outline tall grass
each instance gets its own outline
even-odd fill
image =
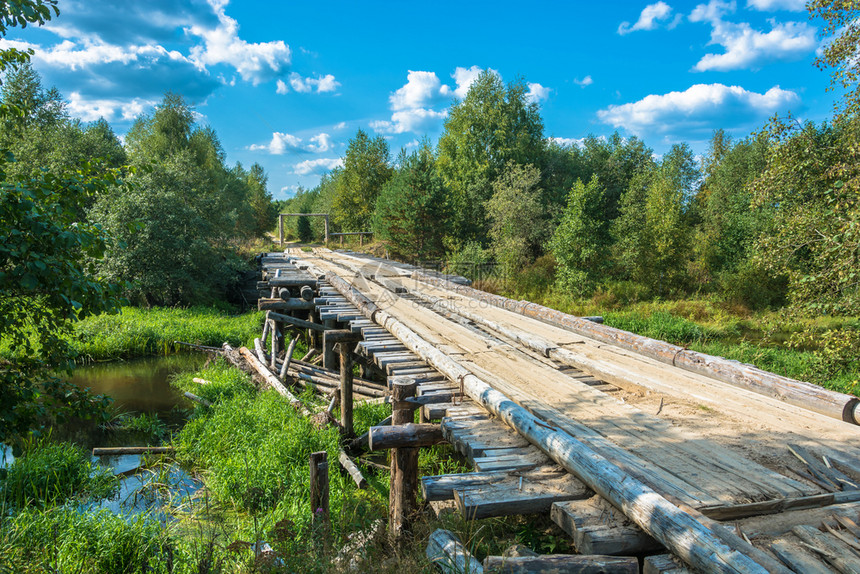
[[[182,349],[173,342],[180,341],[209,346],[219,346],[226,341],[233,345],[248,345],[259,334],[264,316],[262,312],[252,312],[239,315],[233,315],[214,308],[196,307],[187,309],[173,308],[157,308],[143,309],[125,306],[118,315],[104,314],[87,318],[76,324],[71,344],[82,360],[99,361],[153,355],[166,355]]]
[[[91,461],[88,453],[78,446],[67,443],[52,443],[47,439],[31,440],[25,443],[24,453],[13,462],[0,476],[0,507],[21,509],[26,507],[41,508],[64,503],[72,499],[91,500],[110,496],[116,492],[119,486],[118,480],[110,470],[96,466]]]

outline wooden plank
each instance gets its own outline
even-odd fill
[[[781,513],[790,510],[810,509],[851,502],[860,502],[860,491],[846,491],[844,492],[828,493],[801,497],[785,498],[738,505],[724,505],[700,507],[698,510],[710,518],[723,521],[761,515]]]
[[[529,476],[511,477],[501,482],[466,487],[454,490],[455,500],[462,515],[469,520],[500,516],[548,513],[553,503],[592,497],[592,491],[571,475],[567,474],[560,477],[552,479],[534,480]]]
[[[821,561],[815,554],[784,538],[773,541],[770,549],[778,558],[790,568],[796,572],[804,574],[828,574],[832,573],[832,569]]]
[[[439,425],[407,423],[398,425],[374,426],[369,429],[369,450],[384,450],[394,448],[407,448],[436,445],[445,442]]]
[[[662,545],[631,522],[621,513],[596,497],[587,500],[560,502],[551,506],[550,517],[555,523],[570,535],[578,552],[585,554],[629,555],[662,549]]]
[[[843,542],[831,536],[827,535],[808,525],[802,525],[793,527],[792,531],[795,535],[821,555],[826,561],[843,574],[860,574],[860,558]]]

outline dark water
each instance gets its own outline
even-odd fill
[[[77,368],[70,380],[80,388],[89,388],[93,393],[106,395],[114,399],[114,407],[123,412],[148,413],[166,413],[185,400],[180,392],[170,386],[169,379],[172,374],[201,368],[206,359],[206,353],[190,353],[159,357],[152,357],[82,366]]]

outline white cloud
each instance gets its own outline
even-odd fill
[[[185,29],[189,34],[202,38],[204,44],[191,47],[191,58],[203,69],[208,65],[225,64],[233,66],[243,79],[256,85],[280,74],[288,68],[291,62],[291,50],[282,40],[257,43],[250,43],[238,37],[239,26],[236,20],[226,15],[225,10],[227,4],[226,0],[208,0],[220,23],[215,27],[207,27],[197,23]]]
[[[574,82],[582,87],[585,87],[590,85],[593,84],[593,80],[591,76],[587,74],[584,78],[580,79],[574,79]]]
[[[574,138],[554,137],[550,137],[547,139],[551,142],[564,147],[583,147],[586,138]]]
[[[733,0],[729,1],[719,0],[711,0],[706,4],[701,4],[696,6],[689,16],[690,22],[709,22],[713,24],[720,22],[725,14],[734,13],[736,9],[736,2]]]
[[[314,92],[319,93],[334,92],[341,84],[337,82],[334,76],[329,74],[315,78],[308,77],[304,78],[297,73],[293,72],[289,77],[290,84],[295,91],[301,93],[309,93]]]
[[[128,121],[132,120],[156,105],[156,101],[145,100],[137,98],[131,100],[115,99],[87,99],[77,92],[72,92],[69,96],[68,110],[71,115],[87,122],[104,118],[108,120],[120,119]]]
[[[650,95],[636,102],[611,106],[598,112],[599,120],[618,128],[623,128],[636,135],[651,134],[661,134],[669,137],[705,135],[717,127],[725,126],[729,129],[745,129],[756,124],[772,114],[783,111],[788,107],[799,103],[799,96],[794,92],[774,87],[763,94],[749,91],[737,86],[717,84],[696,84],[682,92],[672,92],[661,95]]]
[[[437,111],[430,109],[420,108],[412,109],[393,112],[390,121],[375,121],[370,123],[370,127],[379,133],[394,134],[398,134],[408,132],[419,133],[423,133],[438,125],[439,121],[447,117],[447,110]]]
[[[538,103],[547,99],[552,91],[553,90],[538,83],[528,83],[528,87],[529,89],[525,96],[528,103]]]
[[[328,133],[323,133],[313,136],[306,142],[301,138],[292,134],[280,132],[273,132],[271,140],[265,144],[251,144],[247,149],[254,151],[266,151],[271,154],[276,155],[281,155],[288,152],[309,153],[324,153],[335,147]]]
[[[278,79],[276,83],[276,93],[282,95],[288,93],[289,89],[287,85],[283,80],[279,79]]]
[[[798,58],[816,48],[816,32],[814,28],[803,22],[790,22],[780,23],[770,19],[771,31],[765,33],[754,29],[747,23],[726,22],[723,18],[726,14],[734,12],[736,8],[735,2],[727,2],[720,0],[712,0],[707,4],[699,4],[688,17],[693,22],[706,22],[712,26],[711,36],[709,44],[722,46],[725,51],[720,54],[711,53],[704,55],[694,67],[695,71],[723,71],[753,68],[764,62],[772,60],[789,60]]]
[[[329,134],[325,133],[321,133],[310,138],[310,143],[307,147],[308,151],[316,153],[325,153],[334,147],[334,145]]]
[[[342,130],[346,128],[347,126],[346,122],[340,122],[334,126],[333,127],[334,130]]]
[[[617,31],[618,34],[623,35],[639,30],[654,30],[658,25],[662,21],[668,20],[671,16],[672,8],[667,4],[661,0],[653,4],[648,5],[641,11],[638,21],[631,26],[630,22],[625,21],[620,24]]]
[[[747,0],[747,7],[750,8],[762,11],[775,11],[779,10],[794,11],[805,11],[806,0]]]
[[[438,103],[445,98],[450,98],[452,91],[450,87],[442,84],[435,72],[409,70],[407,76],[407,82],[388,97],[392,111],[419,109],[417,108],[426,108]]]
[[[455,97],[461,100],[464,99],[469,89],[472,84],[484,70],[478,66],[474,65],[469,68],[457,67],[451,77],[454,79],[457,86],[453,93]],[[495,70],[489,68],[488,70],[494,73],[499,73]]]
[[[343,166],[343,160],[340,158],[321,158],[319,159],[302,161],[294,166],[294,173],[300,175],[321,174],[329,171],[335,168]]]

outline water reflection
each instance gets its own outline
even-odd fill
[[[197,369],[202,366],[206,359],[206,355],[202,353],[172,355],[164,357],[152,357],[83,366],[76,369],[69,381],[82,388],[89,388],[93,393],[106,395],[114,399],[114,405],[121,411],[143,413],[163,413],[169,411],[183,399],[182,394],[170,386],[169,379],[171,375],[180,372]]]

